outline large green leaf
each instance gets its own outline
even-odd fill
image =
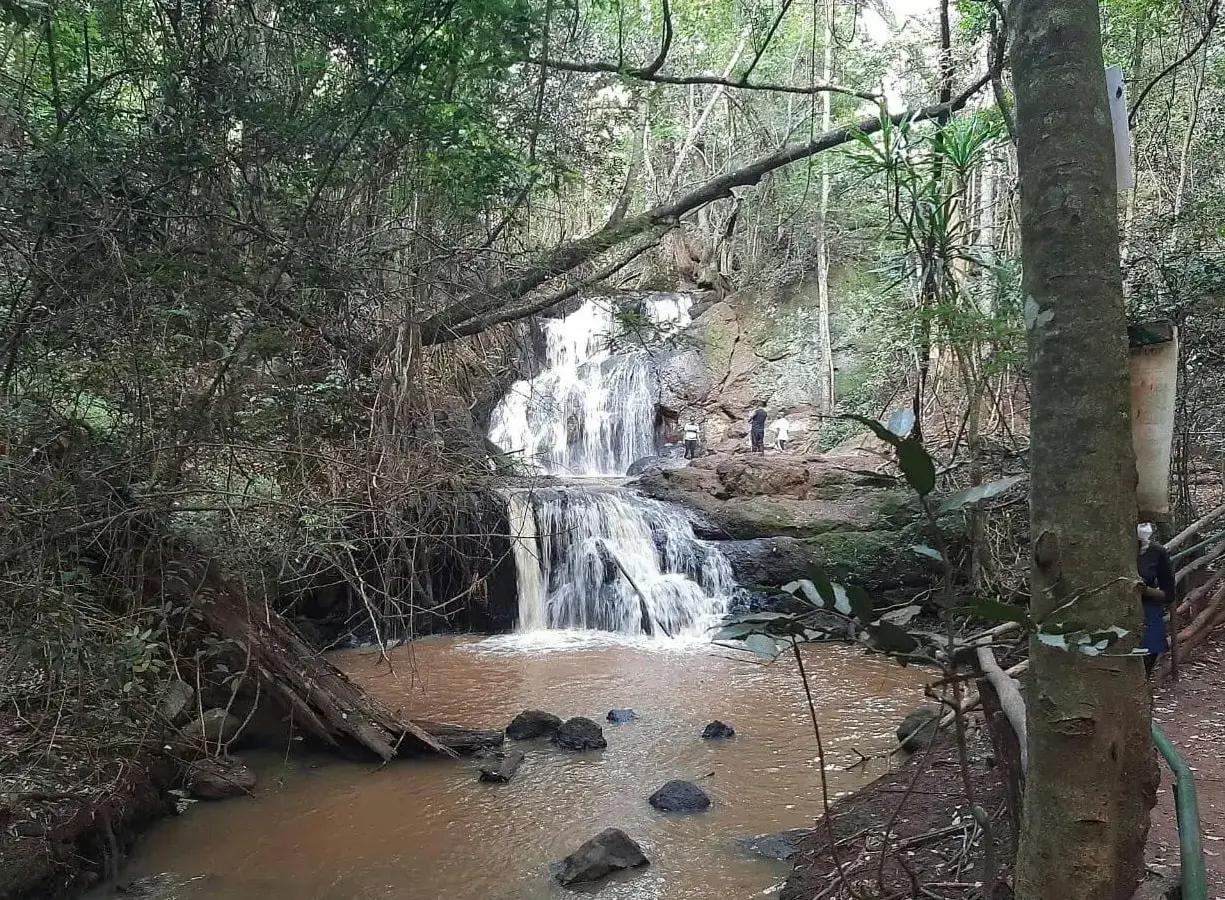
[[[874,602],[871,596],[861,587],[854,585],[847,585],[845,589],[853,614],[865,625],[874,621]]]
[[[904,628],[889,622],[882,621],[871,625],[868,629],[873,645],[884,652],[892,654],[904,654],[911,653],[920,647],[918,639]]]
[[[977,486],[955,493],[942,502],[937,510],[938,514],[943,514],[956,511],[1003,494],[1024,481],[1026,477],[1018,475],[1009,477]]]
[[[868,428],[881,440],[892,446],[897,447],[901,439],[885,425],[873,419],[853,414],[844,414],[835,418],[850,420],[857,422]]]
[[[908,484],[921,496],[926,496],[934,490],[936,485],[936,473],[934,461],[920,442],[914,438],[905,438],[896,444],[899,460],[899,465]]]
[[[988,598],[976,598],[958,606],[958,610],[988,621],[999,622],[1015,622],[1033,630],[1034,624],[1027,610],[1020,606],[1003,602]]]

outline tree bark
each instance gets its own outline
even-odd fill
[[[815,225],[817,249],[817,282],[818,304],[817,351],[820,358],[819,395],[816,408],[825,415],[833,415],[836,403],[832,343],[830,327],[830,293],[828,229],[830,186],[830,160],[824,157],[821,162],[819,207]],[[835,16],[835,0],[826,0],[824,20],[822,80],[828,84],[832,77]],[[832,128],[832,95],[827,91],[821,98],[822,109],[821,118],[823,132]]]
[[[1141,625],[1136,569],[1136,472],[1130,432],[1127,342],[1121,280],[1113,140],[1105,88],[1098,7],[1095,0],[1018,0],[1014,7],[1013,71],[1016,92],[1025,311],[1032,382],[1031,459],[1032,611],[1036,619],[1074,620],[1094,629],[1119,625],[1130,633],[1122,646],[1132,648]],[[1149,698],[1139,657],[1089,656],[1051,647],[1031,641],[1032,674],[1027,692],[1029,764],[1015,886],[1019,900],[1125,900],[1143,876],[1143,853],[1158,775],[1149,733]]]

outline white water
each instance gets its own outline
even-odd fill
[[[545,474],[580,476],[623,475],[633,462],[656,452],[655,413],[658,386],[647,351],[634,348],[635,335],[626,334],[614,314],[613,302],[607,298],[587,299],[576,311],[563,318],[544,321],[546,342],[544,369],[537,377],[515,383],[492,414],[490,439],[508,453],[514,454],[525,468]],[[662,331],[688,325],[690,298],[677,294],[657,294],[642,302],[648,320]],[[630,348],[623,352],[611,352],[618,342]]]
[[[735,587],[729,563],[716,548],[697,540],[689,522],[681,511],[617,487],[569,482],[566,486],[509,492],[508,499],[511,538],[518,574],[520,635],[591,631],[633,636],[653,631],[656,638],[700,637],[725,612]],[[609,299],[589,300],[565,318],[546,321],[546,367],[536,378],[515,383],[494,412],[489,438],[504,450],[517,455],[526,468],[550,475],[621,476],[634,461],[657,452],[655,426],[657,383],[647,350],[634,348],[634,336],[621,333]],[[689,297],[662,293],[646,298],[642,306],[651,324],[662,330],[689,324]],[[612,352],[617,343],[631,349]]]
[[[641,612],[644,600],[655,637],[693,637],[703,634],[724,612],[735,588],[729,563],[718,550],[696,539],[684,514],[663,503],[642,498],[624,489],[566,487],[539,489],[517,497],[513,510],[531,509],[535,528],[519,528],[515,542],[520,589],[519,632],[531,632],[539,629],[594,630],[630,635],[646,633]]]

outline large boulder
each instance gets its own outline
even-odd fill
[[[538,710],[525,710],[517,715],[506,728],[506,736],[513,740],[531,740],[541,738],[551,738],[555,735],[562,724],[562,719],[550,713]]]
[[[673,780],[668,782],[651,795],[648,802],[656,809],[665,812],[688,813],[703,811],[711,807],[711,799],[701,788],[691,782],[680,780]]]
[[[581,752],[591,750],[605,749],[607,744],[600,726],[590,719],[583,717],[575,717],[564,722],[554,735],[552,739],[553,744],[563,749]]]
[[[212,745],[227,744],[235,739],[242,727],[242,721],[225,709],[213,708],[205,711],[189,722],[182,729],[182,735],[193,743],[207,743]]]
[[[235,759],[223,757],[202,759],[193,763],[188,774],[188,788],[193,797],[198,799],[215,800],[224,799],[250,794],[257,786],[257,777],[251,769]]]
[[[565,886],[595,882],[616,871],[647,866],[649,862],[641,847],[620,829],[610,827],[583,844],[573,853],[552,866],[552,871],[556,880]]]
[[[938,724],[941,718],[941,711],[931,707],[921,707],[908,714],[896,730],[896,736],[903,749],[909,752],[916,752],[925,748],[934,740],[938,731]]]

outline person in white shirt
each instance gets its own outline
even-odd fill
[[[695,419],[691,419],[684,427],[684,436],[685,460],[691,460],[695,458],[700,434],[699,427]]]
[[[786,451],[786,446],[789,440],[791,426],[786,418],[781,417],[775,422],[776,438],[776,446],[781,451]]]

